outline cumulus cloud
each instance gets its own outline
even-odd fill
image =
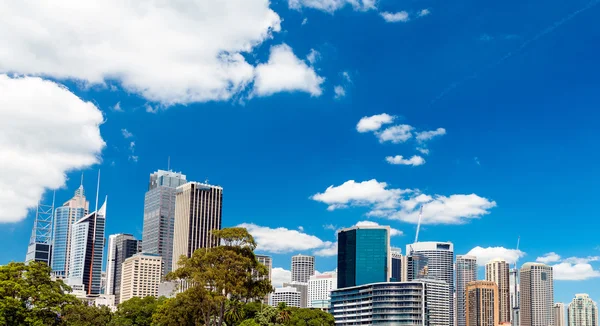
[[[283,227],[273,228],[247,223],[238,225],[247,229],[249,233],[253,236],[257,243],[257,251],[273,253],[288,253],[298,251],[318,250],[332,247],[332,242],[324,241],[313,235],[307,234],[299,230],[291,230]]]
[[[594,269],[590,264],[586,263],[575,263],[563,262],[552,266],[553,270],[553,274],[554,280],[560,280],[575,281],[591,279],[600,277],[600,271]]]
[[[287,283],[291,282],[291,271],[283,268],[277,267],[276,267],[272,269],[271,278],[272,285],[275,287],[282,287],[283,283]]]
[[[546,253],[546,254],[540,257],[537,257],[536,262],[544,263],[545,264],[557,262],[561,260],[561,256],[557,254],[554,252],[549,252],[551,253]]]
[[[331,243],[329,244],[325,247],[321,249],[319,249],[313,252],[314,255],[317,256],[325,257],[329,257],[337,255],[338,249],[338,244],[336,241],[335,243]]]
[[[267,96],[279,92],[288,92],[299,91],[308,93],[314,96],[320,96],[322,93],[321,85],[325,79],[317,75],[313,68],[295,56],[291,48],[287,44],[282,44],[271,48],[270,56],[268,62],[257,66],[255,70],[255,77],[253,94],[260,96]]]
[[[380,114],[361,118],[356,127],[357,131],[361,133],[377,131],[384,125],[387,124],[392,123],[395,117],[385,113]]]
[[[373,179],[368,181],[358,182],[350,180],[338,186],[329,186],[324,192],[313,195],[310,199],[328,204],[328,211],[353,206],[362,206],[371,209],[366,215],[414,223],[418,223],[419,209],[423,206],[422,224],[459,224],[464,223],[471,219],[475,219],[488,214],[490,209],[496,206],[495,202],[486,198],[473,194],[468,195],[458,194],[448,196],[423,194],[417,189],[400,189],[388,188],[387,183]]]
[[[103,115],[94,104],[82,100],[61,85],[35,77],[12,78],[0,73],[0,161],[0,223],[19,221],[26,217],[28,209],[36,206],[46,189],[56,189],[65,185],[67,172],[88,167],[99,162],[101,150],[106,146],[101,136],[99,127],[103,122]],[[4,53],[12,51],[5,47]],[[5,32],[0,27],[0,35]],[[4,14],[0,9],[0,17]],[[13,30],[14,35],[19,33]]]
[[[387,128],[381,132],[376,133],[378,137],[380,142],[384,142],[389,141],[396,144],[399,143],[403,143],[413,137],[412,131],[415,129],[412,126],[404,124],[402,125],[398,125]]]
[[[587,257],[571,257],[564,259],[564,262],[572,264],[586,264],[590,262],[593,262],[600,261],[600,257],[598,256],[589,256]]]
[[[417,147],[416,150],[425,155],[428,155],[430,152],[430,150],[424,147]]]
[[[327,12],[332,13],[348,5],[352,6],[354,10],[360,11],[364,11],[371,10],[376,8],[375,3],[376,0],[288,0],[288,4],[290,8],[298,10],[302,9],[303,7],[315,9]]]
[[[355,224],[355,226],[361,227],[359,226],[380,226],[380,224],[376,222],[372,221],[360,221]],[[403,235],[403,232],[394,228],[391,228],[390,226],[390,236],[399,236]]]
[[[408,159],[406,159],[402,156],[401,155],[398,155],[394,156],[390,156],[386,157],[386,161],[391,164],[398,165],[408,165],[417,166],[425,164],[425,160],[420,156],[415,155]]]
[[[346,94],[346,92],[344,87],[340,85],[336,85],[334,88],[334,94],[335,92],[334,98],[337,99],[344,97]]]
[[[0,55],[0,71],[49,76],[58,79],[73,79],[94,85],[118,84],[123,89],[165,106],[198,102],[227,100],[248,88],[255,76],[286,84],[280,91],[305,90],[314,95],[320,92],[318,86],[321,80],[312,70],[300,64],[287,46],[279,47],[271,63],[284,69],[278,78],[267,79],[264,65],[261,71],[255,72],[255,67],[244,58],[280,30],[281,17],[271,9],[269,0],[169,1],[150,0],[142,3],[114,0],[99,1],[91,5],[85,2],[61,0],[46,2],[26,0],[0,2],[0,37],[2,41]],[[278,90],[268,87],[258,94],[269,94]],[[310,4],[311,0],[296,2]],[[261,78],[259,86],[266,82]],[[289,73],[287,78],[280,76]],[[357,3],[357,7],[365,6]]]
[[[484,266],[488,262],[494,259],[499,258],[506,260],[509,264],[513,264],[520,258],[524,257],[525,255],[524,251],[513,249],[509,249],[502,247],[489,247],[485,248],[478,246],[469,251],[467,255],[469,255],[477,257],[477,265]]]
[[[408,22],[409,20],[409,16],[408,12],[404,11],[394,13],[388,12],[384,12],[380,13],[380,14],[386,22],[394,23],[395,22]]]
[[[446,130],[443,128],[438,128],[438,129],[430,131],[416,132],[416,137],[417,141],[422,142],[430,140],[434,138],[434,137],[441,136],[446,134]]]

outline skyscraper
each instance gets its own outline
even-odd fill
[[[338,231],[338,288],[352,287],[370,283],[385,282],[389,281],[391,277],[390,231],[389,226],[358,226]]]
[[[588,294],[576,294],[575,298],[571,302],[568,307],[568,326],[598,326],[598,308],[595,302],[590,298]]]
[[[496,283],[492,281],[475,281],[467,284],[466,289],[467,300],[466,319],[466,326],[495,326],[499,325],[499,306],[498,287]]]
[[[329,306],[330,301],[331,297],[331,291],[337,289],[337,272],[330,272],[311,276],[308,283],[308,307],[319,306]]]
[[[477,262],[475,256],[457,255],[456,258],[456,304],[457,326],[466,326],[466,307],[467,301],[466,288],[467,284],[477,280]]]
[[[52,261],[51,263],[52,273],[55,277],[64,279],[69,276],[70,254],[72,235],[72,227],[74,223],[88,214],[89,208],[89,203],[86,199],[83,185],[81,185],[75,192],[74,197],[55,210],[54,223],[52,254]]]
[[[500,323],[510,322],[511,318],[510,286],[509,277],[509,265],[504,259],[494,259],[486,264],[485,269],[486,280],[494,282],[498,285],[499,307],[499,313]]]
[[[454,324],[454,300],[453,296],[454,292],[454,257],[453,244],[449,242],[418,242],[406,246],[407,255],[411,255],[413,263],[419,261],[418,268],[413,268],[414,271],[419,271],[423,274],[422,278],[440,280],[446,282],[449,286],[449,294],[450,292],[449,305],[450,319]]]
[[[25,259],[25,263],[27,264],[32,261],[43,262],[50,266],[51,266],[52,257],[52,233],[54,212],[54,198],[53,196],[52,205],[46,205],[38,203],[32,232]]]
[[[565,322],[566,318],[565,317],[565,305],[562,303],[554,303],[553,308],[553,326],[565,326]]]
[[[391,248],[391,281],[398,282],[402,281],[403,280],[402,276],[403,272],[402,270],[403,260],[402,262],[403,258],[400,248]]]
[[[177,261],[181,255],[190,257],[196,249],[203,248],[211,248],[219,245],[219,239],[210,232],[221,229],[223,188],[216,186],[194,182],[189,182],[177,188],[176,193],[175,226],[173,245],[173,258]],[[175,270],[177,267],[176,262],[171,269]]]
[[[552,308],[554,303],[553,298],[553,274],[552,267],[539,263],[525,263],[520,270],[520,326],[545,326],[553,324]]]
[[[147,296],[153,296],[158,298],[158,288],[162,274],[162,257],[158,255],[154,254],[138,253],[126,259],[123,263],[121,278],[120,302],[123,302],[134,297],[139,297],[143,298]]]
[[[137,240],[130,234],[115,234],[109,236],[108,243],[106,273],[107,271],[106,283],[107,283],[105,295],[115,295],[115,304],[119,304],[121,283],[122,265],[126,259],[140,252],[141,246],[141,241]]]
[[[72,226],[71,234],[71,242],[69,272],[67,283],[75,292],[90,295],[100,294],[101,286],[101,271],[103,259],[104,237],[107,201],[105,201],[101,208],[97,211],[89,214],[75,222]]]
[[[291,269],[292,277],[292,282],[298,282],[307,283],[310,278],[315,272],[315,256],[308,256],[299,254],[292,257]]]
[[[186,183],[186,176],[181,173],[169,171],[159,170],[150,175],[150,181],[148,186],[148,190],[145,195],[144,210],[144,217],[142,241],[142,248],[144,252],[156,254],[160,255],[163,259],[164,268],[163,275],[171,271],[172,263],[175,207],[176,193],[176,188]]]

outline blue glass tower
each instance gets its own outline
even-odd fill
[[[389,227],[377,226],[379,227],[355,227],[339,231],[338,236],[338,288],[358,286],[371,283],[388,282],[391,276],[391,264],[390,241],[389,237],[390,231]]]

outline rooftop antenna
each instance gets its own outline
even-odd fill
[[[84,174],[83,171],[81,175],[81,180],[80,184],[81,188],[83,185]]]
[[[167,170],[170,171],[171,171],[170,166],[170,156],[168,156],[168,166]]]
[[[416,231],[415,241],[413,242],[417,243],[418,242],[418,238],[421,224],[423,211],[423,205],[421,205],[420,210],[418,221],[418,223]]]
[[[517,267],[517,262],[519,258],[518,251],[519,251],[520,241],[520,236],[518,236],[517,247],[516,245],[517,256],[515,260],[515,265],[514,263],[515,270]]]

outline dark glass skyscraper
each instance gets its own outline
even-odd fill
[[[352,287],[371,283],[386,282],[390,280],[391,274],[391,264],[390,241],[389,237],[390,231],[389,227],[377,226],[379,227],[355,227],[339,231],[338,236],[338,288]]]

